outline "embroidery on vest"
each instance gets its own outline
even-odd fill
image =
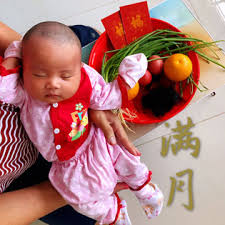
[[[73,121],[71,125],[72,130],[71,131],[69,134],[69,140],[72,141],[76,140],[81,137],[86,130],[85,126],[88,124],[88,119],[87,110],[85,107],[83,110],[83,105],[81,103],[77,103],[79,104],[76,104],[75,109],[76,111],[72,113],[71,114],[72,119]]]

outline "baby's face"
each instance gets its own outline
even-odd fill
[[[32,38],[32,40],[28,40],[23,47],[23,73],[24,87],[28,93],[30,95],[34,98],[43,102],[52,103],[58,102],[62,101],[71,97],[75,94],[79,87],[81,76],[81,55],[78,47],[68,44],[56,43],[50,40],[41,38]]]

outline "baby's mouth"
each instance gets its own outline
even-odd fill
[[[46,97],[48,98],[52,98],[61,97],[57,94],[46,94]]]

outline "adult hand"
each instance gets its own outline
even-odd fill
[[[111,145],[115,145],[117,143],[116,139],[117,140],[132,154],[136,156],[140,156],[141,154],[133,144],[133,143],[129,141],[128,137],[118,117],[110,111],[106,110],[103,111],[90,109],[89,111],[89,115],[91,119],[95,124],[97,127],[101,128],[107,140]]]

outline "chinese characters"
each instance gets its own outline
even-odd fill
[[[195,126],[192,121],[190,117],[187,117],[188,120],[186,125],[182,125],[180,121],[178,119],[177,123],[177,127],[171,129],[175,134],[169,137],[168,140],[164,137],[162,137],[162,145],[161,154],[163,157],[167,156],[169,149],[170,145],[172,149],[172,153],[176,156],[178,152],[183,149],[184,150],[192,149],[192,151],[191,155],[196,158],[198,157],[200,149],[200,142],[199,138],[195,137],[192,137],[192,132],[190,132],[190,129]],[[171,143],[171,138],[173,137],[175,141],[175,143]],[[169,127],[169,124],[168,123],[164,124],[168,127]]]
[[[186,169],[186,170],[176,173],[176,176],[179,178],[185,175],[189,176],[188,177],[188,185],[187,183],[188,191],[188,204],[183,204],[184,207],[188,210],[193,210],[193,190],[192,186],[193,171],[190,169]],[[171,183],[171,187],[169,197],[167,204],[167,206],[170,206],[172,203],[174,199],[175,193],[175,191],[184,192],[184,188],[185,182],[182,180],[177,180],[176,178],[172,177],[170,177]]]
[[[161,153],[160,153],[162,157],[166,157],[171,147],[172,154],[176,156],[181,150],[191,150],[191,156],[195,158],[199,157],[200,149],[200,141],[198,137],[193,137],[193,133],[189,130],[195,126],[190,117],[187,117],[187,124],[182,124],[180,120],[176,121],[177,128],[170,128],[173,134],[167,138],[162,137],[162,144]],[[176,191],[184,193],[186,191],[188,195],[188,203],[182,205],[188,210],[193,210],[194,206],[193,193],[193,170],[189,168],[189,169],[184,170],[177,172],[175,177],[170,177],[171,184],[168,202],[167,201],[167,206],[171,206],[175,197]],[[182,179],[183,177],[187,177],[187,183]],[[167,123],[164,125],[169,128],[171,126]]]

